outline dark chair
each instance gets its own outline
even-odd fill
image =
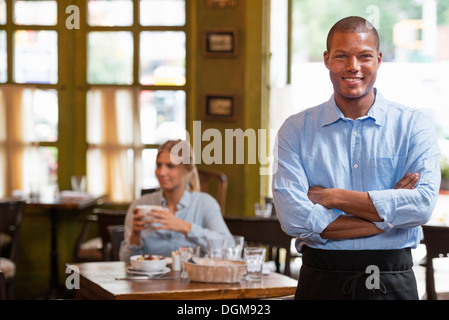
[[[25,208],[26,203],[24,201],[10,200],[1,200],[0,203],[0,271],[2,271],[5,289],[4,290],[6,299],[13,299],[14,295],[14,281],[20,242],[20,229]]]
[[[449,253],[449,227],[423,225],[424,239],[424,243],[426,246],[427,253],[426,256],[426,286],[427,300],[437,300],[438,296],[435,289],[433,262],[433,258],[441,258],[448,257]]]
[[[83,262],[104,261],[110,259],[110,249],[109,236],[106,227],[111,224],[115,225],[124,224],[124,216],[126,215],[126,211],[109,209],[97,209],[90,215],[86,216],[83,220],[81,230],[76,242],[74,250],[74,262]],[[158,190],[157,188],[152,188],[150,189],[141,189],[141,195],[142,195],[154,192]],[[123,215],[123,220],[117,220],[117,216]],[[91,226],[96,226],[98,230],[92,230]],[[99,217],[100,213],[103,217]],[[94,237],[90,236],[93,234],[95,235]]]
[[[226,175],[222,172],[212,169],[208,169],[197,167],[200,183],[200,190],[207,193],[211,194],[216,199],[220,206],[223,215],[225,214],[225,210],[227,190],[228,184]]]
[[[111,247],[111,260],[114,261],[118,261],[120,260],[119,255],[120,246],[122,242],[124,239],[124,225],[111,225],[107,227],[110,239]]]
[[[6,300],[6,279],[4,274],[0,269],[0,300]]]
[[[280,249],[285,249],[286,253],[285,258],[284,275],[291,276],[291,269],[290,262],[292,258],[291,251],[291,247],[292,237],[289,236],[282,231],[279,221],[275,218],[238,217],[225,216],[224,219],[229,229],[232,234],[244,236],[246,244],[263,245],[268,247],[268,258],[270,261],[274,259],[276,266],[276,272],[280,272]]]
[[[106,209],[94,209],[93,214],[88,216],[84,222],[81,233],[76,242],[74,252],[74,258],[75,262],[108,261],[112,259],[111,254],[111,239],[107,227],[113,225],[123,225],[126,213],[126,210]],[[97,232],[98,236],[87,240],[89,224],[96,223],[98,229]]]

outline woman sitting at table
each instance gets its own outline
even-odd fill
[[[125,219],[125,229],[124,240],[121,245],[120,252],[120,260],[127,262],[132,255],[147,254],[169,256],[181,246],[199,246],[204,254],[207,250],[207,238],[231,237],[231,234],[223,218],[219,204],[211,195],[199,191],[199,182],[198,173],[193,161],[193,152],[188,141],[176,140],[178,141],[168,141],[159,147],[156,159],[156,174],[161,190],[153,193],[144,195],[140,198],[133,201],[128,209]],[[151,220],[145,221],[144,216],[136,210],[138,205],[159,205],[165,209],[151,209]],[[189,155],[181,154],[186,150],[190,150]],[[176,147],[180,152],[172,152],[172,148]]]

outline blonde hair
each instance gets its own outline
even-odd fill
[[[198,172],[196,167],[194,163],[193,154],[193,150],[189,142],[182,140],[170,140],[159,146],[157,155],[156,160],[161,153],[166,151],[170,152],[171,157],[173,162],[173,157],[177,158],[176,164],[182,164],[185,170],[186,183],[186,187],[190,192],[196,191],[200,191],[200,184]],[[175,151],[178,150],[178,152]]]

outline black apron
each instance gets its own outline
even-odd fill
[[[298,285],[295,296],[296,300],[346,300],[350,299],[361,300],[418,300],[416,280],[412,269],[413,263],[411,249],[387,250],[328,250],[316,249],[304,246],[302,258],[302,266],[300,271]]]

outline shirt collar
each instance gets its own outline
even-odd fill
[[[370,118],[374,120],[377,125],[382,126],[384,121],[385,113],[385,109],[386,101],[380,93],[374,88],[375,97],[375,101],[371,108],[366,116],[359,118],[361,119]],[[334,97],[334,94],[325,105],[326,110],[322,119],[322,127],[326,126],[336,122],[340,119],[345,120],[346,118],[336,104]]]
[[[183,195],[177,205],[177,209],[181,209],[186,207],[190,204],[191,200],[191,196],[192,196],[191,192],[186,189],[185,190],[183,194]],[[161,205],[165,207],[166,205],[166,200],[162,192],[162,198]]]

